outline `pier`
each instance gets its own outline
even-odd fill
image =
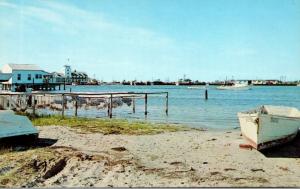
[[[113,109],[123,105],[124,103],[132,107],[132,113],[136,113],[136,101],[139,99],[144,100],[144,113],[146,117],[148,113],[148,98],[156,96],[160,97],[165,98],[165,112],[168,116],[168,100],[169,96],[168,92],[54,92],[44,91],[42,92],[34,92],[30,93],[20,92],[0,92],[0,109],[4,109],[25,112],[31,113],[35,117],[37,109],[43,109],[56,110],[61,112],[61,116],[64,117],[66,109],[70,109],[71,106],[74,110],[74,116],[77,117],[78,115],[78,109],[81,108],[93,107],[98,110],[103,109],[107,109],[107,116],[112,119],[113,115]]]

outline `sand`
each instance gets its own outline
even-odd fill
[[[300,146],[298,142],[263,153],[253,150],[239,148],[239,144],[244,143],[239,130],[227,131],[190,131],[165,133],[154,135],[137,136],[117,135],[104,135],[99,133],[87,134],[80,133],[67,127],[55,126],[49,126],[45,127],[38,127],[40,134],[40,138],[53,139],[58,140],[51,146],[58,147],[70,147],[75,151],[85,154],[87,158],[79,159],[74,157],[67,160],[66,165],[59,173],[41,182],[33,184],[37,187],[56,187],[87,186],[136,187],[189,186],[212,186],[216,187],[235,186],[300,186]]]

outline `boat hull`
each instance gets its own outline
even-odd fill
[[[300,125],[300,120],[296,118],[288,118],[279,116],[258,114],[256,113],[250,114],[238,113],[239,120],[243,137],[248,141],[250,145],[258,150],[261,150],[275,146],[289,142],[295,138],[298,132]]]
[[[20,137],[25,136],[23,137],[29,136],[30,139],[32,135],[34,137],[38,136],[38,130],[33,126],[31,122],[28,118],[24,116],[16,115],[13,112],[9,111],[3,111],[1,112],[0,113],[0,140],[3,139],[7,140],[5,139],[12,137]]]

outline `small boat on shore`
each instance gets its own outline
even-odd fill
[[[28,142],[33,140],[37,138],[38,136],[38,130],[34,127],[29,119],[25,116],[15,115],[13,111],[6,111],[1,110],[0,113],[0,141],[21,142]]]
[[[238,113],[238,116],[243,137],[248,141],[250,145],[258,150],[261,150],[278,145],[289,142],[295,138],[298,132],[300,125],[300,111],[296,108],[290,107],[265,105],[257,109],[251,111]]]
[[[222,90],[248,90],[250,89],[248,84],[246,83],[233,83],[231,84],[227,84],[216,87],[217,89]]]

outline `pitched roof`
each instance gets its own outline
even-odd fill
[[[39,66],[32,64],[8,64],[11,68],[13,70],[39,70],[43,71]]]

